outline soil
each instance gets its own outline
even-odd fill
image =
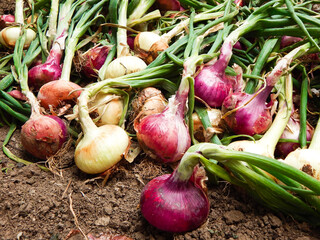
[[[72,146],[67,153],[65,152],[55,161],[63,167],[55,174],[40,169],[35,163],[27,166],[11,160],[0,151],[0,180],[1,184],[0,193],[0,240],[19,239],[49,239],[53,240],[62,239],[85,239],[80,233],[70,238],[68,233],[76,233],[82,231],[85,235],[92,234],[97,237],[102,233],[114,235],[124,235],[137,240],[148,239],[152,240],[233,239],[245,240],[250,239],[280,239],[313,240],[320,239],[320,230],[306,223],[296,221],[290,217],[269,210],[256,202],[249,196],[225,182],[221,182],[217,185],[208,185],[208,194],[211,205],[209,219],[199,228],[191,232],[178,234],[173,234],[160,231],[148,224],[141,214],[139,207],[140,194],[144,185],[153,178],[172,171],[170,167],[162,166],[142,156],[131,164],[123,160],[104,185],[103,178],[84,174],[73,164],[73,151]],[[24,159],[31,161],[36,161],[23,150],[20,141],[19,130],[17,130],[7,146],[14,154]],[[12,12],[14,1],[0,1],[0,14]],[[8,127],[1,127],[0,132],[0,142],[3,142],[8,131]],[[110,239],[102,237],[98,239]]]

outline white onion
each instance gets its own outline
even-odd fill
[[[141,32],[135,37],[134,42],[134,47],[135,51],[139,51],[142,50],[146,52],[149,52],[153,44],[157,42],[158,41],[160,41],[161,37],[157,34],[153,32]]]
[[[106,71],[105,78],[115,78],[126,75],[132,73],[140,71],[146,68],[147,66],[145,62],[141,59],[135,56],[124,56],[116,59],[111,62],[108,66]]]
[[[21,29],[20,28],[20,27],[15,26],[13,27],[8,27],[3,29],[0,33],[0,43],[6,47],[9,48],[14,48],[17,40],[20,36]],[[26,32],[26,39],[24,44],[24,48],[28,48],[31,42],[35,39],[36,35],[36,32],[29,28],[25,30]]]
[[[75,159],[75,163],[79,169],[86,173],[91,174],[96,174],[101,173],[105,171],[113,166],[121,160],[127,149],[129,144],[129,138],[126,132],[121,127],[114,125],[103,125],[103,126],[90,129],[90,131],[86,132],[76,147],[74,159]]]

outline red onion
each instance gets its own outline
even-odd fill
[[[50,52],[48,57],[45,63],[38,65],[35,66],[29,70],[28,75],[28,82],[30,87],[32,87],[37,90],[46,83],[50,82],[51,81],[59,79],[61,75],[62,69],[60,65],[60,61],[62,56],[63,51],[59,42],[55,41]]]
[[[241,0],[234,0],[234,3],[238,6],[243,6],[243,1]]]
[[[97,72],[103,65],[107,57],[110,50],[109,46],[97,46],[90,49],[79,58],[81,58],[83,62],[82,71],[88,78],[95,78],[98,76]]]
[[[206,194],[203,189],[191,176],[195,165],[198,160],[192,157],[190,159],[190,154],[185,154],[178,167],[173,173],[160,176],[150,181],[144,188],[141,194],[140,205],[142,214],[150,224],[161,230],[171,232],[182,232],[194,230],[203,224],[206,220],[208,216],[210,207],[209,201]]]
[[[16,99],[24,101],[28,100],[27,99],[26,97],[21,91],[17,90],[13,90],[7,93]]]
[[[167,106],[161,113],[149,115],[142,118],[136,118],[134,124],[134,128],[137,133],[138,140],[141,146],[148,155],[165,163],[179,161],[185,152],[191,145],[191,141],[187,125],[184,120],[184,114],[189,91],[188,80],[183,78],[182,82],[176,95],[170,98]]]
[[[239,88],[240,77],[233,78],[229,77],[225,74],[225,70],[227,67],[232,54],[232,45],[227,43],[222,45],[220,57],[213,65],[208,65],[203,68],[195,78],[194,88],[195,90],[195,95],[200,98],[204,101],[211,107],[221,107],[224,100],[227,96],[235,90]]]
[[[32,112],[29,120],[22,126],[21,133],[21,140],[22,144],[26,150],[34,156],[41,159],[45,159],[55,154],[62,146],[64,142],[66,142],[68,136],[66,124],[59,118],[55,116],[45,116],[40,113],[40,107],[38,102],[36,98],[31,91],[29,91],[26,81],[28,79],[23,79],[21,82],[21,87],[23,92],[26,96],[31,106]]]
[[[62,106],[68,103],[73,105],[74,104],[81,93],[81,88],[78,84],[60,79],[61,80],[57,80],[49,82],[42,86],[39,91],[37,97],[40,102],[41,106],[47,109],[51,107],[56,108]]]
[[[179,1],[177,0],[157,0],[156,3],[157,7],[162,11],[180,11],[184,10],[181,6]]]
[[[287,36],[283,36],[281,39],[280,48],[283,48],[291,45],[295,43],[303,40],[303,39],[299,37]]]
[[[0,16],[0,20],[4,21],[6,23],[14,23],[15,21],[15,16],[13,15],[8,14],[10,15],[2,15]]]
[[[62,146],[66,142],[68,134],[66,125],[61,119],[55,116],[47,116],[39,114],[30,118],[22,127],[21,132],[21,141],[24,148],[30,153],[34,156],[41,159],[45,159],[55,154]]]
[[[237,134],[243,134],[250,135],[261,134],[265,132],[269,127],[272,121],[270,106],[266,104],[266,100],[270,93],[273,87],[267,87],[259,93],[255,98],[253,94],[249,94],[242,92],[238,92],[231,95],[226,98],[223,103],[223,112],[231,111],[232,110],[238,108],[236,111],[226,116],[224,119],[227,125],[231,131]],[[253,100],[244,106],[251,98]]]
[[[297,140],[299,139],[300,127],[300,123],[299,118],[297,118],[296,114],[292,114],[290,118],[287,125],[286,129],[284,131],[281,136],[282,139],[288,139]],[[300,147],[299,143],[285,142],[279,142],[276,147],[276,151],[279,156],[283,158],[285,158],[288,154],[296,149]],[[306,138],[307,136],[307,141],[310,141],[312,137],[313,129],[307,122],[307,131]]]

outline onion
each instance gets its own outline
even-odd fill
[[[320,117],[318,121],[318,122],[308,149],[301,149],[299,148],[292,152],[288,154],[286,158],[283,161],[288,164],[300,170],[305,172],[314,177],[318,180],[320,180],[320,159],[319,161],[320,151],[319,145],[320,139]]]
[[[287,36],[283,36],[281,39],[280,48],[283,48],[291,45],[295,43],[303,40],[302,38],[298,37]]]
[[[261,134],[265,132],[269,127],[272,121],[271,109],[269,105],[265,102],[271,91],[272,87],[268,87],[263,90],[256,96],[253,94],[249,94],[242,92],[237,92],[229,96],[224,100],[222,109],[224,113],[236,109],[236,111],[224,116],[224,120],[228,127],[233,133],[250,135]],[[251,100],[251,102],[248,101]]]
[[[300,123],[299,116],[296,115],[298,114],[293,113],[290,118],[287,125],[286,129],[283,132],[281,136],[282,139],[286,139],[297,140],[299,139],[300,129]],[[285,158],[288,154],[296,149],[300,147],[299,143],[287,142],[279,142],[276,147],[276,151],[277,153],[280,157]],[[306,132],[307,141],[310,141],[312,137],[313,130],[311,126],[307,123],[307,127]]]
[[[100,92],[94,97],[94,100],[90,102],[89,103],[88,105],[91,110],[88,111],[93,112],[99,116],[95,119],[97,119],[95,122],[97,126],[100,126],[108,124],[118,125],[122,116],[123,112],[123,108],[124,106],[123,101],[119,96],[111,94]]]
[[[211,138],[213,134],[218,134],[223,132],[223,130],[220,125],[221,125],[221,121],[222,115],[221,110],[217,109],[208,109],[207,112],[211,125],[212,126],[206,129],[205,129],[197,113],[193,113],[192,116],[194,131],[195,138],[201,142],[207,141],[207,139]]]
[[[35,66],[29,70],[28,75],[28,82],[29,86],[35,88],[33,89],[37,90],[46,83],[50,82],[51,81],[59,79],[61,75],[62,69],[60,65],[60,61],[63,53],[63,50],[61,46],[61,41],[64,41],[65,36],[62,35],[60,40],[59,39],[54,42],[49,54],[49,55],[45,63],[38,65]]]
[[[21,30],[21,28],[17,26],[10,26],[12,27],[7,27],[0,31],[0,43],[4,46],[8,48],[14,48],[17,40],[20,36]],[[36,36],[36,32],[29,28],[25,29],[26,33],[26,39],[24,44],[24,48],[28,48],[33,40],[34,40]]]
[[[114,125],[105,125],[98,127],[95,125],[89,115],[87,103],[90,89],[88,89],[83,91],[79,98],[79,118],[84,135],[77,145],[75,151],[75,163],[80,170],[89,174],[97,174],[105,171],[120,161],[125,153],[129,145],[129,138],[126,132],[121,127]]]
[[[147,66],[145,62],[141,59],[135,56],[124,56],[116,59],[111,62],[108,66],[106,71],[105,78],[115,78],[126,75],[132,73],[140,71],[146,68]]]
[[[82,66],[82,71],[86,77],[91,78],[89,79],[96,78],[98,75],[98,71],[103,65],[107,57],[110,50],[110,46],[95,46],[87,51],[79,57],[80,61],[81,61],[80,65]]]
[[[282,161],[289,165],[290,165],[314,177],[318,180],[320,181],[320,163],[319,159],[320,153],[319,149],[312,149],[308,148],[310,149],[297,149],[289,154],[286,158]]]
[[[238,90],[241,82],[241,78],[242,74],[240,70],[237,77],[234,78],[226,75],[224,70],[227,68],[230,58],[232,54],[232,44],[223,44],[219,58],[216,62],[211,65],[204,66],[195,78],[194,88],[195,90],[195,95],[201,99],[205,102],[211,107],[221,107],[223,102],[227,96],[231,94],[233,91]],[[237,67],[237,71],[241,68]]]
[[[168,104],[164,110],[160,113],[149,115],[142,118],[136,118],[134,122],[134,128],[137,134],[138,141],[145,152],[151,157],[165,163],[174,162],[180,160],[184,153],[191,146],[191,141],[187,125],[184,120],[184,113],[188,96],[189,88],[187,79],[183,78],[178,91],[175,96],[171,97]]]
[[[7,15],[5,14],[0,16],[0,20],[4,21],[6,23],[14,23],[15,21],[15,16],[10,14]]]
[[[62,146],[66,141],[68,136],[66,124],[59,118],[55,116],[47,116],[39,114],[35,114],[22,126],[21,133],[21,141],[23,146],[29,153],[38,158],[42,159],[46,159],[51,156],[55,154]]]
[[[177,169],[173,173],[160,176],[150,181],[144,188],[141,194],[140,204],[141,212],[144,217],[150,224],[163,231],[174,232],[182,232],[194,230],[203,224],[208,217],[210,206],[208,198],[202,187],[195,182],[193,178],[191,178],[195,164],[198,160],[191,157],[186,152]]]
[[[61,80],[57,80],[49,82],[43,85],[39,90],[37,97],[40,102],[41,106],[45,108],[46,109],[50,109],[50,106],[54,108],[57,108],[63,106],[68,103],[74,105],[81,92],[81,88],[78,84],[60,79]]]
[[[157,89],[153,87],[147,87],[140,91],[137,97],[131,103],[133,111],[133,115],[132,119],[137,118],[136,121],[146,116],[158,113],[161,113],[165,108],[167,104],[167,100],[164,97],[160,90]]]
[[[246,140],[236,141],[228,145],[228,149],[247,152],[254,153],[269,157],[274,159],[274,154],[277,143],[282,133],[286,127],[292,110],[292,80],[291,75],[287,75],[286,82],[283,81],[281,92],[279,95],[279,103],[278,112],[272,124],[268,130],[259,141],[250,141]],[[248,116],[247,120],[250,118]]]
[[[179,1],[177,0],[156,0],[156,6],[162,11],[180,11],[184,10],[181,6]]]

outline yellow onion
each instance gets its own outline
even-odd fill
[[[11,26],[13,27],[8,27],[3,29],[0,33],[0,43],[4,46],[8,48],[14,48],[15,46],[15,44],[20,35],[21,29],[20,27],[16,26]],[[24,46],[24,48],[28,48],[29,47],[31,42],[35,39],[36,35],[36,32],[29,28],[25,30],[26,32],[26,38]]]
[[[122,100],[119,96],[112,94],[106,94],[102,92],[100,92],[95,96],[94,100],[89,103],[89,108],[91,108],[93,112],[97,113],[98,114],[97,121],[95,121],[96,125],[99,126],[110,124],[118,125],[120,121],[121,117],[123,113],[123,109],[124,105]]]
[[[89,174],[96,174],[101,173],[107,170],[113,166],[121,160],[129,144],[129,138],[126,132],[121,127],[114,125],[103,125],[103,126],[91,128],[90,131],[86,132],[83,137],[78,144],[76,148],[74,157],[76,166],[82,171]]]
[[[116,59],[111,62],[108,66],[106,70],[105,78],[115,78],[143,70],[147,67],[146,63],[141,59],[135,56],[124,56]]]
[[[75,159],[75,163],[79,169],[88,174],[97,174],[106,171],[120,161],[128,149],[130,141],[129,137],[124,129],[116,125],[105,125],[98,127],[95,125],[89,114],[88,105],[88,100],[92,92],[88,89],[82,92],[78,100],[79,119],[83,133],[83,136],[76,146],[74,158]]]

